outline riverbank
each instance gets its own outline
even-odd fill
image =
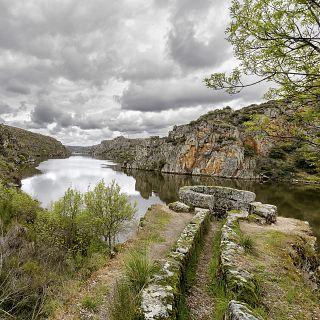
[[[53,303],[56,307],[54,313],[50,318],[51,320],[92,319],[110,319],[108,312],[112,290],[117,281],[121,278],[124,271],[124,262],[127,256],[133,251],[137,249],[141,250],[145,249],[149,257],[152,261],[164,258],[180,235],[185,226],[189,223],[192,217],[191,213],[176,213],[165,206],[159,205],[154,205],[148,209],[142,221],[138,230],[133,238],[122,244],[117,247],[117,253],[115,257],[105,262],[104,266],[90,276],[88,280],[82,282],[72,281],[65,285],[61,292],[60,297]]]

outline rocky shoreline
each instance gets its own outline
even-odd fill
[[[0,124],[0,177],[3,183],[13,186],[20,186],[21,182],[21,172],[27,168],[34,168],[42,161],[52,158],[64,158],[69,156],[70,152],[62,143],[51,137],[39,134],[18,128]]]
[[[125,169],[136,169],[158,171],[165,173],[200,175],[215,177],[268,181],[272,180],[285,181],[290,181],[294,183],[320,183],[320,177],[316,172],[312,172],[306,163],[307,159],[302,148],[298,141],[281,141],[247,130],[246,124],[253,115],[261,115],[276,119],[285,119],[295,110],[293,105],[270,101],[259,105],[252,105],[239,110],[234,110],[229,107],[215,110],[186,125],[175,126],[168,136],[161,138],[156,136],[144,139],[130,139],[122,137],[118,137],[112,140],[104,140],[98,145],[91,147],[90,151],[91,155],[119,162]]]

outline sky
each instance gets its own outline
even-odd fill
[[[213,109],[228,106],[238,108],[261,101],[265,89],[264,85],[251,87],[236,95],[229,95],[222,91],[214,91],[205,87],[202,79],[214,72],[229,71],[238,63],[233,56],[232,48],[226,39],[225,30],[229,22],[229,0],[115,0],[0,0],[0,122],[55,137],[66,145],[90,145],[121,135],[128,137],[146,137],[152,135],[166,135],[173,126],[186,123]]]

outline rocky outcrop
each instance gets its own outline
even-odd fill
[[[19,183],[20,175],[19,169],[28,166],[34,166],[41,160],[52,158],[59,158],[69,156],[70,152],[62,145],[62,143],[53,138],[18,128],[0,124],[0,179],[5,182],[12,182]]]
[[[172,210],[176,212],[189,212],[191,210],[190,206],[189,206],[182,202],[178,201],[171,203],[168,204],[168,207]]]
[[[271,139],[247,131],[245,124],[253,114],[261,114],[269,116],[273,119],[284,118],[293,113],[293,106],[275,101],[271,101],[260,105],[254,105],[238,110],[234,110],[229,107],[213,111],[186,125],[175,126],[165,138],[153,137],[142,139],[130,139],[119,137],[113,140],[102,141],[100,145],[92,147],[92,154],[98,156],[120,162],[124,168],[133,169],[154,170],[169,173],[176,173],[198,175],[207,175],[217,177],[255,179],[282,178],[293,178],[295,162],[303,159],[291,159],[297,145],[279,145]],[[288,156],[291,162],[284,158]],[[279,149],[274,150],[275,146]]]

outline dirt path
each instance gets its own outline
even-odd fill
[[[147,212],[145,218],[144,227],[138,231],[134,239],[127,241],[120,253],[114,258],[108,261],[105,267],[96,272],[83,284],[75,289],[65,300],[64,306],[55,312],[55,315],[49,319],[56,320],[90,320],[88,319],[104,320],[108,319],[107,311],[107,307],[109,295],[108,293],[122,274],[122,270],[123,262],[126,256],[132,249],[146,247],[149,255],[152,260],[164,258],[180,235],[184,228],[190,221],[193,216],[189,213],[177,213],[171,210],[167,206],[161,205],[153,205]],[[94,297],[98,294],[100,290],[104,290],[103,298],[96,310],[92,311],[83,307],[83,302],[86,297],[90,296]]]
[[[210,227],[206,236],[204,240],[204,245],[198,261],[195,280],[194,279],[194,284],[190,289],[188,293],[187,300],[187,305],[190,312],[190,319],[199,320],[207,320],[212,319],[214,308],[214,302],[212,298],[209,293],[208,287],[211,281],[210,282],[209,268],[213,253],[212,248],[213,238],[217,228],[216,224],[211,223]]]

